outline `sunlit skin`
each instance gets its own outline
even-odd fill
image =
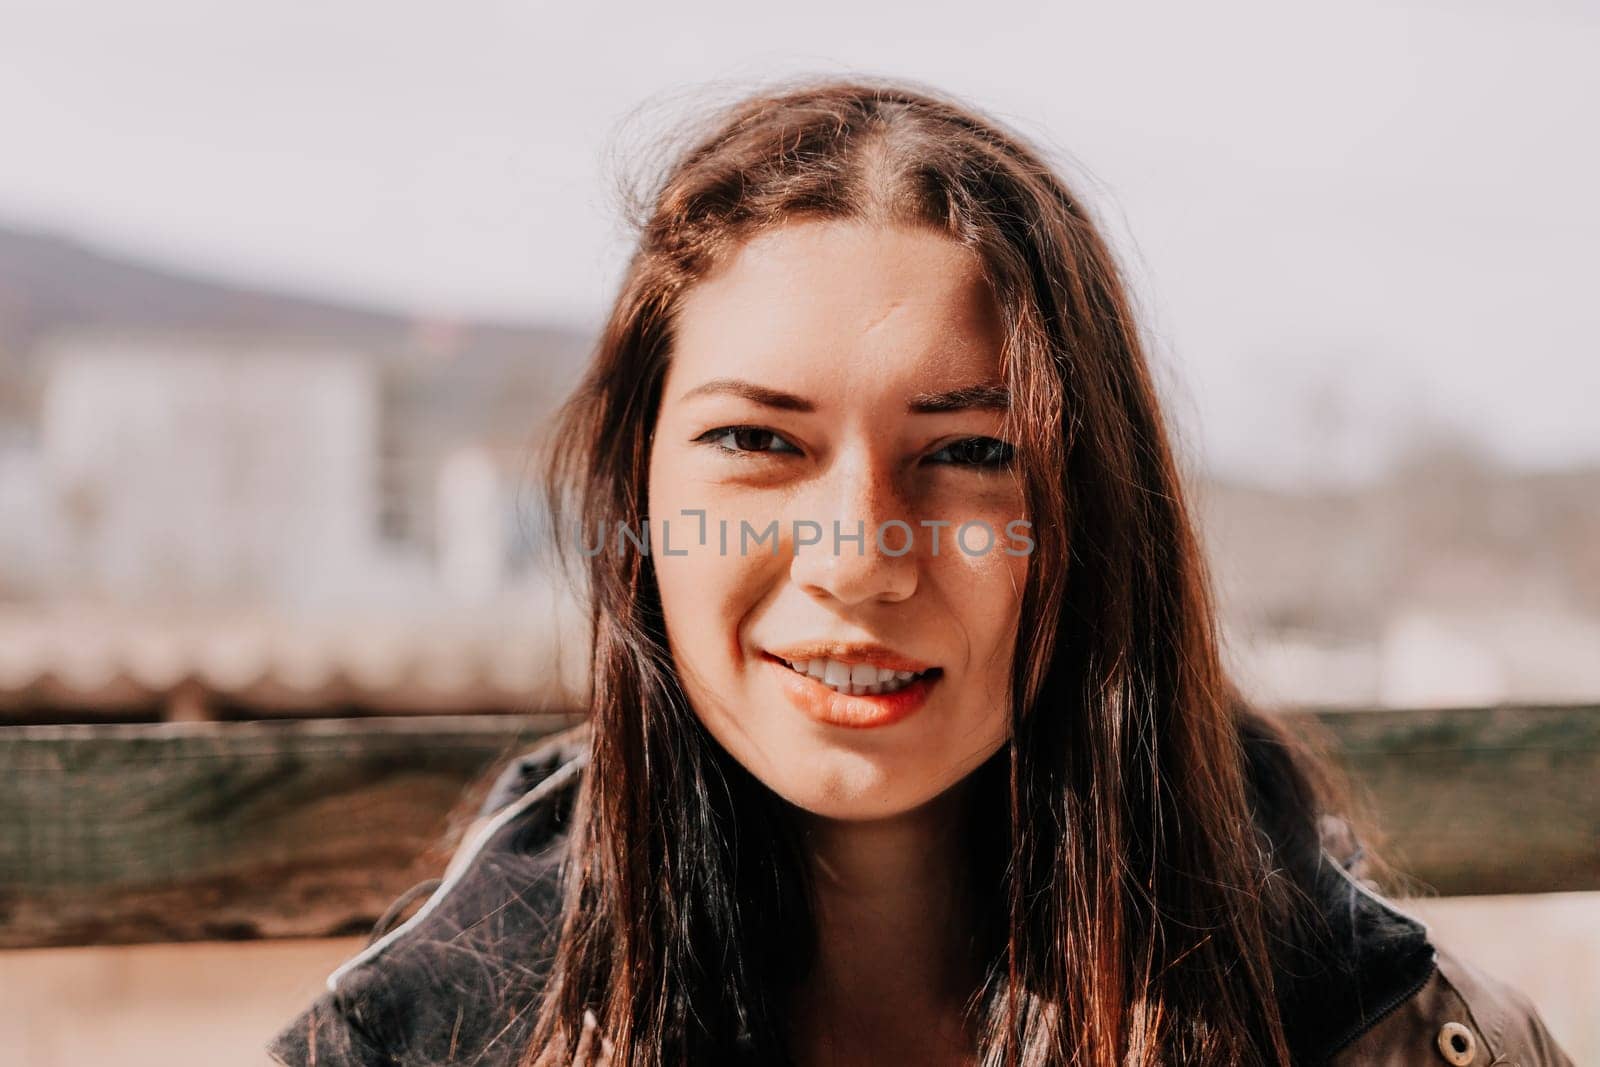
[[[650,456],[648,495],[654,563],[674,665],[697,716],[735,759],[803,813],[814,852],[822,949],[817,971],[794,1007],[803,1062],[956,1062],[971,1039],[959,1027],[959,1006],[977,979],[959,903],[961,783],[1007,738],[1009,676],[1028,556],[1003,531],[1026,514],[1000,407],[980,387],[1002,384],[1003,329],[976,255],[931,230],[807,220],[756,237],[690,290],[682,303]],[[914,709],[880,717],[869,702],[865,729],[817,718],[817,701],[796,703],[795,676],[769,653],[814,641],[876,644],[938,669]],[[916,531],[912,550],[899,557],[881,550],[872,531],[894,518]],[[963,551],[951,541],[955,527],[980,519],[1000,536],[988,551]],[[958,390],[989,401],[937,412],[908,410],[916,399]],[[739,549],[740,519],[759,531],[777,519],[781,541]],[[819,523],[823,542],[794,549],[794,520]],[[833,521],[849,534],[864,522],[865,544],[832,545]],[[767,389],[766,403],[746,390],[707,386],[732,379]],[[937,555],[922,520],[947,520]],[[707,544],[699,543],[695,509],[706,512]],[[731,530],[727,554],[719,552],[719,521]],[[671,555],[662,552],[663,521],[670,523]],[[892,531],[886,547],[898,552],[904,541]]]

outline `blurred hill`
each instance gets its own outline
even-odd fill
[[[555,379],[579,366],[587,351],[588,336],[571,331],[528,324],[453,321],[355,306],[310,296],[218,281],[83,244],[69,237],[0,226],[0,356],[15,358],[52,333],[85,329],[315,337],[400,354],[414,350],[473,359],[517,354],[526,359],[534,356]]]
[[[1378,481],[1356,487],[1289,492],[1212,479],[1198,488],[1199,510],[1226,622],[1246,680],[1270,698],[1335,704],[1414,705],[1590,700],[1600,693],[1600,467],[1533,472],[1507,469],[1458,436],[1421,437]]]
[[[1503,469],[1472,450],[1444,447],[1407,456],[1378,483],[1354,488],[1293,493],[1224,481],[1209,481],[1202,490],[1217,580],[1231,592],[1233,610],[1270,630],[1315,629],[1343,637],[1373,632],[1400,601],[1446,611],[1549,609],[1600,617],[1600,468],[1523,472]]]

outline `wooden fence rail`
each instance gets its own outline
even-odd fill
[[[577,720],[569,714],[217,723],[0,727],[0,947],[335,935],[364,931],[398,894],[442,868],[451,816],[471,815],[462,791],[539,737]],[[1600,707],[1502,707],[1483,710],[1311,712],[1336,742],[1351,779],[1368,794],[1389,838],[1388,853],[1403,869],[1442,894],[1507,893],[1600,889]]]

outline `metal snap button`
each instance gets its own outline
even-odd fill
[[[1464,1025],[1454,1021],[1443,1024],[1437,1036],[1437,1046],[1441,1055],[1453,1067],[1468,1067],[1474,1060],[1476,1053],[1476,1038],[1472,1031]]]

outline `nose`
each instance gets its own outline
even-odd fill
[[[812,596],[851,605],[873,602],[897,602],[909,598],[916,590],[920,565],[916,522],[904,507],[891,474],[865,460],[846,464],[841,457],[840,469],[815,483],[819,491],[801,497],[811,506],[801,509],[791,527],[795,532],[790,569],[791,580]]]

